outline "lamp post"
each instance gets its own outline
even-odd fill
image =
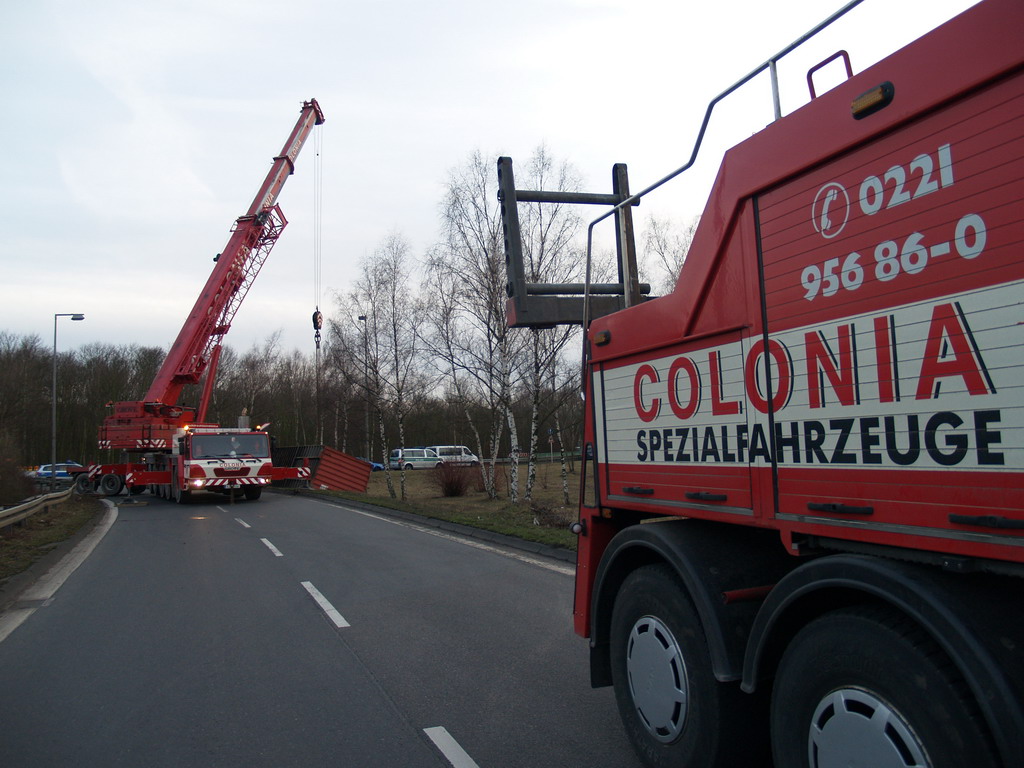
[[[369,410],[370,404],[368,370],[368,348],[367,319],[367,315],[359,315],[358,318],[363,324],[364,367],[364,394],[365,406],[364,410],[365,416],[366,446],[365,444],[366,451],[365,455],[368,460],[373,461],[370,451],[370,429]]]
[[[81,321],[85,319],[84,313],[56,313],[54,317],[54,326],[52,368],[52,382],[51,399],[52,403],[51,422],[51,453],[50,476],[50,491],[54,491],[56,487],[56,472],[57,454],[56,450],[57,430],[56,412],[57,394],[57,322],[59,317],[69,317],[74,321]]]

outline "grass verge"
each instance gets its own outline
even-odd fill
[[[75,534],[105,507],[99,499],[73,495],[63,503],[51,505],[47,511],[40,512],[19,523],[0,529],[0,585],[9,578],[24,571],[55,547]]]
[[[465,472],[472,473],[473,480],[464,496],[443,496],[434,470],[413,470],[405,473],[405,500],[401,499],[401,476],[399,472],[391,472],[396,495],[393,499],[388,490],[385,471],[372,473],[367,493],[331,492],[336,496],[491,531],[546,545],[576,550],[577,538],[567,527],[577,519],[578,474],[568,474],[568,505],[563,492],[560,464],[543,464],[539,466],[531,501],[524,501],[526,466],[520,468],[520,502],[515,504],[510,503],[507,491],[509,480],[506,467],[498,485],[503,491],[498,499],[489,499],[481,487],[478,468],[464,468]]]

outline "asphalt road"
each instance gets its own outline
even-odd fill
[[[586,644],[571,631],[572,569],[565,563],[508,551],[405,521],[313,498],[267,494],[259,501],[229,505],[219,496],[181,507],[146,495],[142,506],[122,505],[109,532],[61,589],[0,643],[0,766],[30,766],[258,766],[437,767],[637,766],[619,723],[611,690],[589,688]]]

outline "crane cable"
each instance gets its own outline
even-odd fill
[[[313,241],[314,297],[315,310],[312,317],[315,345],[316,427],[314,437],[317,444],[323,445],[323,425],[321,401],[321,331],[323,324],[323,316],[319,309],[319,303],[321,298],[322,244],[322,128],[318,128],[313,131],[314,149],[314,158],[313,181],[314,186]]]
[[[313,241],[314,301],[315,309],[312,318],[317,355],[319,357],[323,316],[319,309],[322,287],[322,212],[323,198],[322,189],[323,185],[322,172],[322,129],[317,128],[313,133],[314,146],[313,193],[314,203],[313,226]]]

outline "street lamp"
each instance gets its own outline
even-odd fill
[[[74,321],[81,321],[85,319],[84,313],[59,313],[54,315],[54,326],[52,368],[52,382],[51,399],[52,403],[51,424],[51,438],[50,491],[54,491],[56,487],[56,465],[57,461],[56,442],[57,429],[56,424],[57,382],[57,322],[59,317],[69,317]]]

